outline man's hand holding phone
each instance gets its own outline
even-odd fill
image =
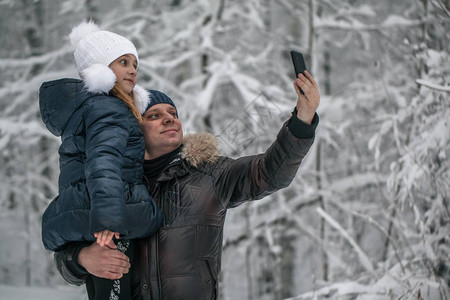
[[[297,77],[294,83],[294,87],[298,96],[297,105],[297,117],[302,121],[307,124],[311,124],[315,114],[320,101],[320,97],[319,90],[317,84],[312,76],[306,69],[303,56],[300,52],[291,51],[291,56],[293,61],[294,67]]]

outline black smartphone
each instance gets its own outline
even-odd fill
[[[290,53],[291,55],[295,71],[295,78],[297,78],[300,73],[304,73],[304,72],[306,69],[306,67],[303,55],[302,53],[295,51],[291,51]],[[299,87],[301,94],[304,94],[304,92]]]
[[[306,69],[306,67],[303,55],[302,53],[295,51],[291,51],[290,53],[291,55],[295,71],[295,78],[297,78],[299,74],[304,72]]]

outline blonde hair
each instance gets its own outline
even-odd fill
[[[134,94],[133,90],[130,95],[124,92],[119,88],[115,85],[111,91],[109,93],[123,101],[125,103],[136,118],[141,126],[143,125],[143,120],[138,108],[137,108],[134,95]]]

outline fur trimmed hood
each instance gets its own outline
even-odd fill
[[[183,148],[182,150],[181,157],[194,167],[198,167],[202,163],[216,163],[221,155],[218,145],[218,142],[214,135],[207,133],[196,133],[194,134],[188,134],[184,136]]]

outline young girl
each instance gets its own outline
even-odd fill
[[[42,224],[42,237],[45,248],[56,252],[71,242],[91,242],[96,240],[100,245],[118,249],[130,256],[133,252],[131,239],[147,237],[157,231],[162,221],[162,215],[142,183],[144,154],[144,142],[141,128],[142,120],[141,113],[146,107],[149,100],[148,93],[136,84],[138,61],[138,55],[135,47],[131,41],[112,32],[102,31],[92,22],[84,22],[73,29],[69,37],[75,49],[74,57],[81,79],[62,79],[43,83],[40,89],[40,109],[43,122],[54,135],[61,136],[62,143],[59,149],[60,159],[59,194],[49,205],[43,215]],[[127,274],[119,280],[113,281],[92,276],[87,282],[88,299],[130,299],[130,275]],[[113,237],[120,239],[117,244],[112,241]]]

